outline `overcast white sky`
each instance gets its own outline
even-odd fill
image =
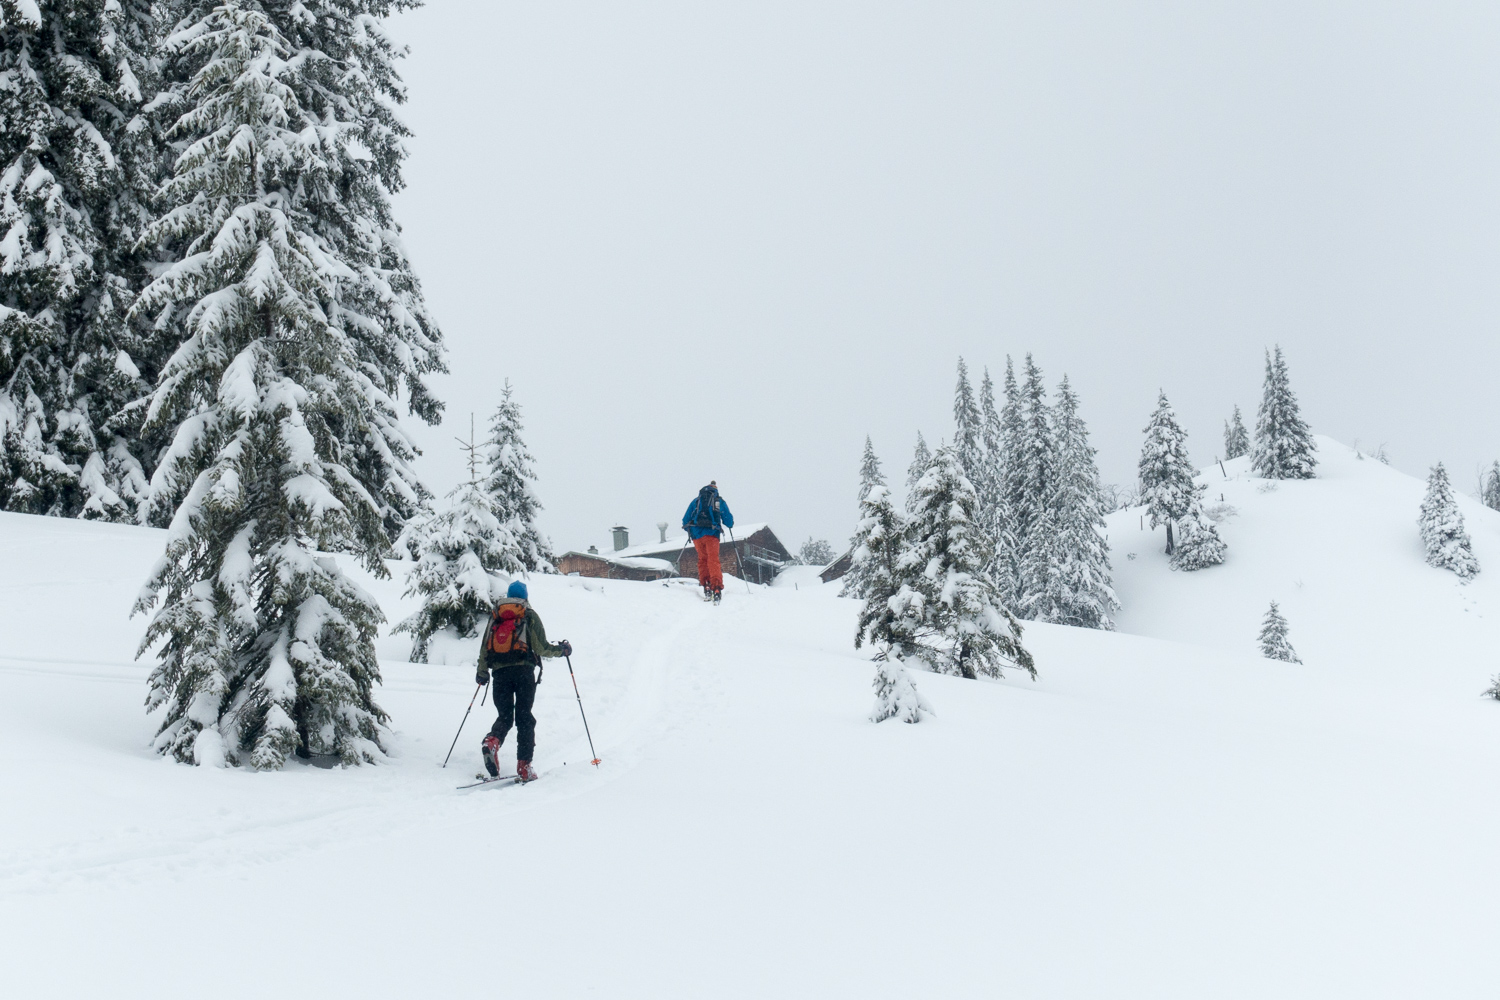
[[[462,475],[453,435],[490,411],[507,376],[524,404],[548,530],[559,550],[601,544],[617,520],[644,541],[662,519],[675,523],[700,484],[715,477],[742,522],[768,520],[790,544],[815,534],[841,544],[852,531],[858,457],[867,432],[894,479],[903,476],[919,428],[931,442],[950,434],[954,365],[960,353],[977,370],[1032,351],[1052,384],[1067,371],[1081,395],[1106,480],[1129,482],[1158,386],[1174,401],[1200,464],[1220,453],[1222,422],[1236,402],[1253,422],[1266,346],[1280,342],[1313,430],[1372,447],[1384,442],[1396,466],[1417,474],[1439,458],[1470,489],[1476,464],[1500,457],[1496,386],[1500,368],[1500,3],[1442,3],[982,2],[529,3],[435,0],[391,25],[406,44],[411,158],[397,209],[427,295],[450,345],[452,374],[434,381],[450,417],[435,431],[416,424],[427,482],[443,492]]]

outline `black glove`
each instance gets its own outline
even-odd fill
[[[558,645],[565,657],[570,657],[573,650],[570,642],[566,640],[559,640]]]
[[[481,686],[487,684],[489,681],[489,672],[487,670],[476,673],[476,684]]]

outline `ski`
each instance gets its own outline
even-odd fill
[[[491,778],[487,778],[468,784],[456,786],[458,790],[470,789],[489,785],[516,782],[515,783],[523,784],[526,782],[518,782],[518,776],[514,774],[508,774]]]

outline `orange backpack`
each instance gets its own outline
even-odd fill
[[[489,651],[496,653],[526,653],[529,649],[524,637],[524,625],[526,605],[518,603],[501,603],[493,613],[490,626],[488,647]]]

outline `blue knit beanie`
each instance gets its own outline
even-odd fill
[[[512,582],[509,586],[507,593],[507,597],[517,599],[528,600],[528,590],[526,584],[519,579]]]

